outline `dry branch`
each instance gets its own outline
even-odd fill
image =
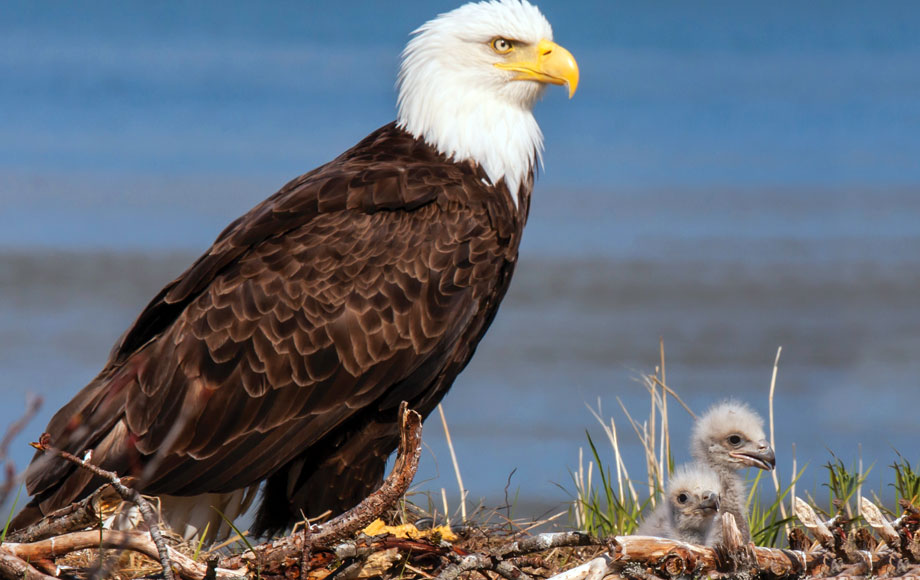
[[[247,567],[264,571],[278,571],[299,563],[303,554],[310,550],[330,546],[341,539],[349,538],[375,520],[398,501],[408,489],[416,472],[421,452],[421,415],[407,408],[405,401],[400,407],[400,440],[396,459],[392,472],[379,488],[355,507],[321,526],[307,527],[303,533],[295,533],[272,542],[260,545],[239,555],[227,558],[220,563],[227,568]]]
[[[97,548],[130,550],[154,559],[158,559],[159,553],[157,547],[147,532],[106,530],[94,530],[70,533],[31,543],[3,543],[0,554],[5,552],[15,557],[32,561],[40,559],[56,558],[77,550]],[[168,546],[167,551],[172,564],[178,571],[181,577],[190,580],[204,580],[208,569],[205,564],[197,562]],[[230,570],[216,568],[216,579],[228,579],[245,575],[246,570]]]
[[[0,550],[0,576],[7,579],[26,580],[57,580],[54,576],[50,576],[43,573],[38,570],[25,561],[13,555]]]
[[[27,398],[26,409],[23,415],[14,422],[9,425],[0,443],[0,460],[6,460],[9,447],[12,441],[26,426],[40,409],[43,403],[43,399],[41,396],[29,395]]]
[[[7,541],[22,543],[26,543],[85,529],[99,523],[103,516],[105,504],[119,497],[111,485],[106,484],[84,499],[49,514],[37,522],[27,527],[8,534]]]
[[[10,494],[16,485],[16,469],[11,460],[8,459],[8,455],[9,447],[12,441],[25,427],[37,413],[43,404],[43,399],[41,396],[29,395],[27,397],[26,409],[21,417],[9,425],[0,443],[0,463],[4,464],[6,474],[4,483],[0,487],[0,505],[5,505]]]
[[[448,566],[437,576],[437,580],[454,580],[464,573],[474,571],[492,571],[509,580],[532,580],[530,576],[524,573],[511,563],[492,556],[481,554],[469,554],[463,555],[451,554],[452,563]]]
[[[48,433],[44,433],[38,442],[31,445],[40,451],[53,454],[73,463],[107,480],[123,499],[136,505],[141,513],[157,549],[157,557],[163,567],[163,572],[167,580],[175,580],[166,544],[159,530],[159,518],[154,510],[138,491],[125,485],[116,473],[102,469],[86,460],[52,446],[51,438]]]
[[[544,533],[516,540],[504,546],[498,551],[498,555],[504,558],[509,558],[560,547],[569,547],[597,545],[598,541],[581,532],[561,532],[559,533]]]

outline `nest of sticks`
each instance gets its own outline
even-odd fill
[[[363,578],[452,580],[456,578],[587,580],[618,578],[641,580],[702,577],[715,578],[847,578],[920,577],[920,509],[902,501],[903,515],[890,522],[872,502],[860,497],[860,507],[867,526],[859,526],[841,514],[823,522],[805,502],[796,499],[796,516],[802,525],[790,530],[788,550],[744,545],[731,514],[722,514],[723,542],[713,548],[648,536],[591,537],[576,531],[533,534],[504,526],[499,530],[469,528],[464,536],[448,542],[440,533],[407,536],[387,526],[374,536],[361,531],[393,508],[408,489],[416,471],[421,450],[421,416],[403,408],[397,461],[383,485],[355,508],[320,525],[305,525],[284,537],[233,554],[203,553],[161,530],[155,509],[137,491],[123,485],[116,474],[104,471],[86,461],[56,449],[47,438],[34,445],[43,452],[56,454],[108,479],[109,483],[91,496],[6,537],[0,548],[0,577],[10,580],[76,578],[158,578],[191,580],[270,579],[353,580]],[[137,506],[143,519],[133,530],[100,529],[99,523],[114,498]]]

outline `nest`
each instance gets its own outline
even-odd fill
[[[872,502],[860,497],[861,512],[867,525],[860,526],[842,514],[823,522],[805,502],[796,499],[796,516],[803,525],[789,532],[789,549],[765,548],[743,543],[731,513],[721,515],[723,543],[710,547],[647,536],[618,536],[598,539],[577,531],[533,533],[507,522],[498,526],[468,526],[457,531],[443,527],[420,531],[416,526],[388,526],[378,519],[386,515],[392,524],[405,510],[394,509],[409,487],[418,465],[421,437],[421,416],[403,408],[400,446],[393,470],[381,487],[356,507],[320,525],[303,525],[287,536],[233,554],[215,550],[206,552],[161,528],[156,512],[138,492],[123,485],[117,475],[54,448],[47,439],[35,445],[42,451],[59,455],[105,478],[110,482],[91,496],[8,536],[0,548],[0,576],[9,580],[73,578],[159,578],[192,580],[269,579],[353,580],[364,578],[453,580],[457,578],[587,580],[614,578],[641,580],[702,577],[717,578],[746,578],[920,577],[920,509],[902,500],[903,515],[890,522]],[[142,517],[127,531],[97,528],[115,503],[125,501],[137,507]]]

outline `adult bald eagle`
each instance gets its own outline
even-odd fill
[[[387,457],[397,445],[397,409],[401,400],[427,416],[468,362],[494,317],[514,271],[543,137],[531,111],[547,84],[567,85],[571,97],[578,83],[578,68],[570,53],[552,41],[552,28],[537,8],[522,0],[500,0],[464,5],[418,28],[404,51],[399,77],[398,120],[377,130],[331,162],[300,176],[228,226],[206,253],[156,295],[116,345],[101,373],[54,416],[46,429],[55,445],[78,455],[91,450],[93,463],[132,478],[137,489],[162,497],[165,518],[181,531],[199,530],[210,520],[212,534],[221,522],[212,505],[232,518],[247,507],[260,483],[265,481],[253,531],[274,532],[329,509],[340,513],[358,502],[381,481]],[[102,481],[58,459],[37,455],[25,476],[32,500],[13,522],[14,530],[93,491]]]

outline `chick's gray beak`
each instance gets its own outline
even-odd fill
[[[775,455],[773,450],[769,443],[765,440],[759,440],[756,444],[752,444],[750,448],[740,450],[731,454],[749,466],[769,471],[775,467]]]
[[[720,506],[719,496],[716,492],[710,491],[705,491],[701,496],[700,508],[705,510],[706,509],[710,509],[714,511],[718,511]]]

